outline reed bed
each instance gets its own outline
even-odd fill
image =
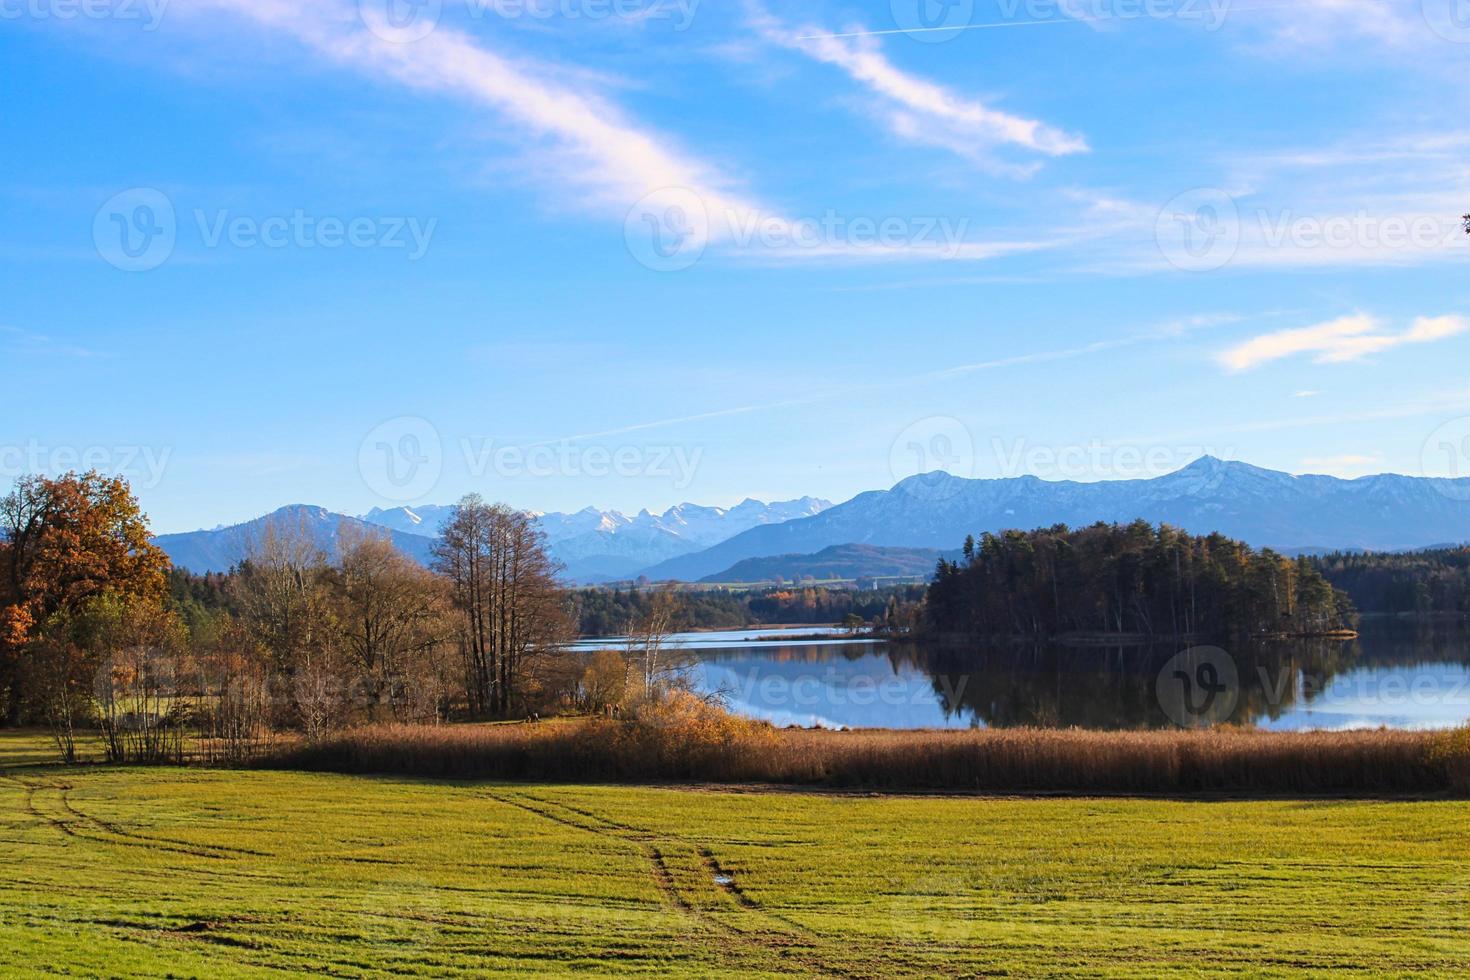
[[[726,716],[697,715],[668,722],[595,720],[500,726],[384,726],[352,730],[319,742],[281,747],[261,762],[264,766],[319,771],[541,782],[612,783],[685,782],[910,791],[1366,796],[1397,795],[1470,796],[1470,734],[1376,731],[1282,733],[1242,730],[1118,732],[1024,729],[985,731],[784,731]]]

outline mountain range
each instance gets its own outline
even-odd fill
[[[967,535],[1012,528],[1029,529],[1061,523],[1077,526],[1098,522],[1162,521],[1199,535],[1217,531],[1250,544],[1293,553],[1329,550],[1402,550],[1470,540],[1470,479],[1419,478],[1389,474],[1349,480],[1319,475],[1299,476],[1206,456],[1175,472],[1151,479],[1094,482],[1044,481],[1033,476],[1005,479],[964,479],[941,472],[913,476],[888,490],[867,492],[813,517],[749,530],[702,552],[665,561],[644,571],[651,579],[692,581],[719,575],[744,559],[785,554],[811,554],[838,544],[951,549]]]
[[[645,510],[631,517],[617,511],[589,508],[573,513],[538,513],[533,515],[546,537],[549,553],[565,566],[564,576],[573,582],[588,583],[636,577],[641,570],[662,561],[700,551],[754,527],[816,515],[832,505],[828,501],[807,497],[767,504],[750,498],[729,509],[684,503],[656,515]],[[305,526],[315,543],[330,555],[336,555],[335,543],[343,523],[387,529],[396,546],[421,562],[430,562],[432,546],[443,525],[453,515],[453,505],[431,505],[374,510],[357,518],[306,505],[293,505],[243,524],[209,530],[159,536],[158,541],[176,565],[197,572],[223,572],[239,562],[271,522]]]
[[[1150,479],[1097,482],[1044,481],[1032,476],[1004,479],[965,479],[939,472],[912,477],[887,490],[865,492],[838,506],[810,497],[769,504],[748,500],[730,509],[683,504],[656,515],[645,510],[634,516],[589,508],[575,513],[535,514],[554,557],[565,563],[567,579],[585,583],[648,576],[651,580],[732,581],[763,570],[738,564],[751,559],[782,558],[787,568],[798,567],[790,556],[809,556],[840,545],[876,546],[874,552],[841,554],[846,577],[892,574],[896,556],[882,549],[953,550],[970,534],[1016,528],[1147,520],[1202,534],[1217,531],[1252,544],[1291,553],[1332,550],[1401,550],[1470,541],[1470,479],[1434,479],[1387,474],[1350,480],[1318,475],[1299,476],[1206,456],[1173,473]],[[358,519],[311,507],[296,506],[236,527],[162,536],[157,541],[178,565],[197,572],[225,570],[241,558],[250,539],[274,518],[308,522],[329,553],[343,522],[383,527],[402,550],[426,562],[436,532],[453,507],[437,506],[375,510]]]
[[[313,543],[332,559],[338,554],[338,542],[344,527],[350,526],[360,530],[381,533],[385,530],[361,519],[335,513],[321,507],[297,504],[283,507],[269,514],[245,523],[214,529],[157,536],[155,543],[166,552],[175,566],[200,574],[208,572],[224,572],[240,562],[272,526],[283,529],[302,529]],[[433,538],[386,529],[395,547],[424,565],[432,560]]]

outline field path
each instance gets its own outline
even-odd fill
[[[668,907],[762,957],[775,957],[786,970],[798,965],[806,973],[857,980],[855,974],[833,966],[821,956],[814,933],[764,909],[745,894],[708,848],[696,848],[683,841],[662,837],[647,830],[615,821],[587,809],[527,793],[506,791],[486,794],[491,798],[550,821],[637,848],[648,861],[654,879]],[[684,875],[685,887],[682,891],[665,854],[674,850],[688,851],[697,858],[702,875]],[[702,880],[709,886],[696,891],[695,884]],[[726,921],[725,916],[734,916],[735,922]]]

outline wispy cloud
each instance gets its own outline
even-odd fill
[[[1297,0],[1293,2],[1264,5],[1258,8],[1267,21],[1267,28],[1277,42],[1314,50],[1330,47],[1345,40],[1362,39],[1396,49],[1442,47],[1443,39],[1431,32],[1432,4],[1419,0]]]
[[[715,244],[781,259],[880,259],[903,258],[980,260],[1047,247],[1049,243],[1029,241],[862,241],[811,239],[814,220],[789,217],[738,190],[738,182],[713,164],[677,146],[673,138],[641,124],[578,77],[575,67],[516,60],[488,49],[473,36],[442,23],[424,37],[393,26],[371,5],[322,2],[302,5],[288,0],[194,0],[193,11],[227,11],[294,40],[334,64],[354,69],[378,80],[391,79],[414,90],[468,99],[497,113],[525,137],[539,141],[557,175],[557,189],[575,189],[574,203],[637,223],[655,223],[673,212],[687,218],[691,201],[700,215],[677,229],[683,248]]]
[[[882,100],[876,111],[894,134],[909,142],[938,146],[977,162],[993,163],[992,152],[998,146],[1019,147],[1052,157],[1088,152],[1086,139],[1040,121],[999,110],[899,68],[886,57],[876,36],[859,32],[844,35],[824,34],[816,27],[791,28],[776,19],[757,3],[750,4],[750,23],[766,40],[837,68]]]
[[[27,354],[56,356],[74,358],[94,358],[107,356],[101,352],[83,346],[71,344],[46,335],[9,326],[0,325],[0,349],[10,354],[18,356]]]
[[[1461,316],[1418,317],[1406,331],[1386,333],[1379,319],[1361,313],[1306,327],[1273,332],[1259,336],[1221,352],[1217,359],[1228,371],[1241,372],[1272,362],[1303,354],[1311,355],[1314,363],[1325,364],[1350,362],[1404,345],[1430,343],[1450,338],[1470,330],[1470,322]]]
[[[442,24],[421,39],[391,25],[374,6],[325,2],[303,4],[282,0],[197,0],[194,7],[223,9],[293,38],[337,65],[354,68],[380,79],[387,77],[416,90],[461,96],[486,106],[518,126],[522,135],[547,140],[564,164],[557,172],[576,176],[581,203],[624,208],[650,191],[671,186],[693,189],[713,205],[750,210],[757,205],[729,191],[730,181],[707,163],[674,147],[670,138],[634,123],[620,108],[590,91],[559,80],[557,66],[514,60],[487,49],[467,33]]]
[[[1201,169],[1173,185],[1154,186],[1152,201],[1124,191],[1077,191],[1077,210],[1095,233],[1112,238],[1109,248],[1090,248],[1085,268],[1107,274],[1135,274],[1174,268],[1197,272],[1279,269],[1385,268],[1465,261],[1470,245],[1459,218],[1470,195],[1470,175],[1463,164],[1470,147],[1470,130],[1416,131],[1391,136],[1365,129],[1329,144],[1198,154]],[[1416,177],[1410,184],[1403,179],[1409,171]]]
[[[858,394],[898,389],[905,390],[952,381],[972,374],[1080,358],[1105,351],[1152,343],[1163,343],[1240,319],[1237,314],[1204,314],[1175,319],[1138,332],[1074,347],[1025,353],[931,370],[916,374],[887,378],[881,381],[839,386],[788,399],[755,403],[626,425],[601,431],[576,434],[549,440],[537,444],[592,439],[681,425],[707,420],[790,408],[825,402]]]

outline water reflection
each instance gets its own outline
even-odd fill
[[[1073,647],[1059,645],[936,647],[917,644],[751,641],[740,633],[685,640],[699,658],[692,679],[701,690],[720,692],[734,711],[781,725],[894,728],[1043,726],[1100,729],[1144,729],[1230,722],[1279,729],[1367,727],[1449,727],[1470,721],[1470,634],[1462,624],[1366,623],[1361,637],[1351,641],[1311,640],[1233,644],[1218,654],[1193,652],[1180,660],[1181,646]]]

